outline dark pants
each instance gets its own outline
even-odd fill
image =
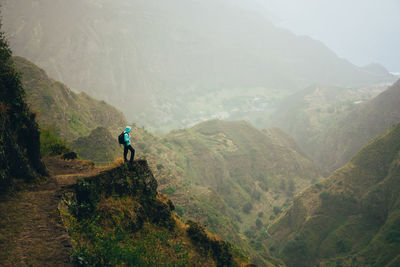
[[[127,161],[127,157],[128,151],[129,149],[131,152],[130,162],[133,162],[135,153],[135,151],[131,145],[126,146],[125,144],[124,149],[124,161]]]

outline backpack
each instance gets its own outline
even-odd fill
[[[118,140],[119,144],[125,144],[124,135],[125,135],[125,131],[123,132],[118,136]]]

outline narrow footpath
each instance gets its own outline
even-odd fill
[[[11,196],[9,195],[0,200],[0,266],[70,266],[71,241],[68,234],[63,227],[62,222],[57,209],[60,199],[66,187],[76,182],[78,178],[88,177],[96,174],[103,169],[94,167],[90,162],[75,160],[65,160],[59,158],[47,158],[44,161],[51,175],[48,182],[43,184],[29,187]]]

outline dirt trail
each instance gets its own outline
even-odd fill
[[[70,266],[71,241],[63,226],[57,210],[58,204],[65,187],[74,183],[79,178],[91,176],[101,171],[101,168],[96,168],[88,162],[75,160],[71,161],[65,161],[59,158],[49,158],[45,160],[46,165],[50,172],[51,176],[48,183],[36,186],[0,200],[0,266]]]

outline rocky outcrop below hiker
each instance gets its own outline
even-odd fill
[[[104,199],[115,197],[122,198],[129,197],[134,198],[138,205],[136,211],[137,218],[134,220],[139,222],[135,225],[132,221],[127,224],[131,225],[132,229],[139,230],[145,218],[152,222],[164,225],[170,227],[174,227],[174,222],[171,217],[171,213],[175,208],[170,200],[166,203],[157,198],[157,182],[149,168],[146,160],[140,160],[132,164],[125,164],[105,171],[95,176],[79,180],[76,184],[72,185],[73,191],[73,199],[69,208],[72,214],[78,219],[82,219],[89,218],[96,213],[98,205],[104,204]]]
[[[174,212],[175,206],[167,196],[157,192],[157,182],[148,166],[147,161],[139,160],[132,164],[126,164],[110,167],[94,176],[76,180],[77,183],[67,187],[59,209],[64,223],[71,237],[73,246],[72,261],[76,266],[115,265],[135,264],[140,265],[152,265],[162,263],[168,265],[216,266],[244,266],[248,264],[248,258],[233,248],[231,244],[210,234],[201,226],[192,222],[184,224]]]

